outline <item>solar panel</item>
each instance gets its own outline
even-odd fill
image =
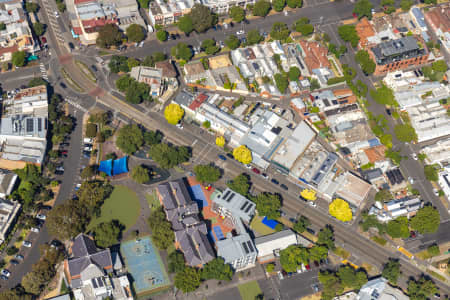
[[[98,288],[97,281],[96,283],[96,278],[92,278],[94,279],[91,279],[92,284],[94,288]]]
[[[242,244],[242,245],[244,249],[244,251],[247,253],[245,254],[249,254],[250,253],[248,248],[245,242],[243,243]]]
[[[254,249],[252,244],[251,241],[247,241],[247,244],[251,252],[254,252]]]
[[[103,287],[104,285],[104,284],[100,277],[97,278],[97,279],[99,287]]]
[[[226,201],[229,202],[234,198],[236,194],[233,193]]]
[[[246,202],[241,206],[240,210],[244,210],[245,208],[245,207],[250,203]]]
[[[249,205],[245,211],[245,213],[248,213],[249,211],[253,206],[254,205]]]
[[[230,192],[230,190],[229,190],[223,195],[222,199],[226,200],[226,198]]]
[[[33,119],[26,119],[26,131],[29,132],[33,132],[34,126]]]
[[[38,118],[38,130],[39,132],[42,131],[42,119],[40,118]]]

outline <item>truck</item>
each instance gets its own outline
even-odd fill
[[[397,246],[397,250],[401,253],[408,257],[410,259],[414,259],[414,255],[408,251],[404,248],[400,246]]]

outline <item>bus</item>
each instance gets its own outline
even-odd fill
[[[404,248],[400,246],[397,246],[397,250],[406,256],[410,259],[414,259],[414,255],[408,251]]]

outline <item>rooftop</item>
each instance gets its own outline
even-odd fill
[[[341,183],[339,188],[335,193],[351,204],[356,207],[359,208],[363,202],[367,197],[372,187],[369,183],[358,177],[351,172],[347,172],[342,175],[344,179],[339,183]]]
[[[248,223],[250,222],[255,212],[256,205],[245,197],[237,193],[229,188],[227,188],[222,194],[217,196],[214,200],[216,204],[228,210],[235,218],[239,218]]]
[[[376,279],[371,280],[361,287],[358,296],[358,300],[408,300],[409,298],[399,289],[391,287],[388,282],[386,278],[381,277]]]

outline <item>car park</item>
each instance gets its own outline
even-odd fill
[[[273,179],[272,177],[271,182],[277,185],[279,184],[279,181],[274,178]]]
[[[222,159],[220,160],[226,161],[227,159],[225,156],[220,154],[219,156],[218,154],[219,159]]]
[[[288,188],[285,184],[281,184],[280,187],[285,190],[286,190],[287,192]]]

